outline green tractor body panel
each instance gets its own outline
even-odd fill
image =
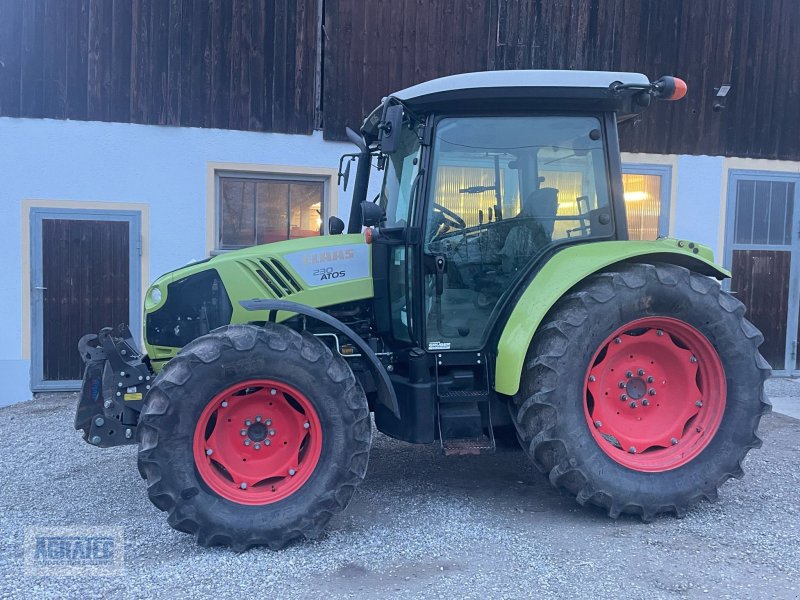
[[[370,298],[374,295],[371,273],[371,246],[367,244],[362,234],[316,236],[272,243],[229,252],[181,268],[158,278],[146,292],[144,310],[145,323],[169,302],[172,288],[194,276],[200,276],[213,272],[218,276],[230,305],[230,317],[216,326],[268,320],[268,311],[249,311],[240,305],[240,301],[256,299],[282,299],[317,308]],[[145,347],[156,372],[168,360],[176,355],[183,344],[163,345],[153,341],[145,325]],[[278,322],[291,317],[291,313],[282,312],[277,315]]]
[[[569,246],[552,256],[530,282],[514,307],[504,328],[498,343],[495,373],[495,391],[511,396],[517,393],[526,355],[535,332],[548,312],[561,297],[587,277],[611,265],[622,262],[664,262],[676,264],[719,279],[731,277],[729,272],[713,262],[713,253],[710,248],[696,243],[672,239],[662,239],[655,241],[611,241]]]

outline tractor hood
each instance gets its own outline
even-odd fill
[[[168,273],[157,279],[147,291],[144,308],[145,344],[149,356],[155,364],[170,359],[184,345],[218,327],[233,323],[267,321],[267,313],[247,311],[240,305],[240,301],[263,298],[286,299],[317,308],[373,297],[370,248],[362,234],[352,234],[295,239],[228,252],[184,267]]]

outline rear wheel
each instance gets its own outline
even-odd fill
[[[660,512],[674,512],[680,515],[702,498],[716,499],[718,487],[731,476],[742,476],[741,462],[748,450],[761,445],[756,433],[761,415],[770,409],[762,388],[770,369],[756,349],[764,338],[744,317],[744,306],[720,289],[718,282],[675,265],[622,265],[617,272],[594,275],[556,305],[533,339],[518,394],[514,398],[512,417],[530,457],[555,485],[576,495],[579,502],[600,505],[614,518],[623,512],[636,513],[647,521]]]
[[[227,326],[191,342],[164,369],[148,394],[138,428],[140,445],[139,468],[147,480],[149,497],[157,507],[169,513],[168,522],[178,530],[194,534],[201,545],[228,545],[239,551],[260,544],[279,549],[296,538],[318,536],[333,514],[343,510],[366,471],[371,435],[368,403],[350,368],[314,336],[298,333],[282,325],[268,324],[263,328],[245,325]]]

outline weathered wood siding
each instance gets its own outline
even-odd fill
[[[771,158],[800,159],[800,120],[793,115],[800,109],[800,12],[800,2],[793,0],[515,0],[458,1],[454,0],[370,0],[326,0],[324,131],[328,138],[343,139],[343,125],[358,125],[365,110],[373,108],[385,94],[433,77],[465,71],[526,68],[627,70],[643,72],[652,78],[671,73],[685,78],[690,89],[686,99],[676,103],[658,103],[637,120],[621,128],[623,151],[724,155]],[[724,83],[733,85],[724,111],[713,112],[714,88]]]
[[[318,39],[317,0],[3,0],[0,4],[0,115],[18,117],[44,117],[302,133],[313,131],[316,51]]]
[[[364,115],[387,93],[437,76],[486,69],[549,68],[635,70],[649,75],[678,74],[689,82],[689,97],[675,104],[660,103],[622,130],[623,149],[631,151],[800,159],[800,76],[800,3],[796,0],[5,0],[0,3],[0,115],[98,120],[302,133],[321,125],[327,139],[344,139],[344,125],[358,126]],[[713,112],[714,88],[725,82],[733,86],[725,111]]]

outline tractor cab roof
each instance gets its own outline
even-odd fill
[[[449,112],[469,110],[501,112],[519,110],[582,110],[594,112],[613,111],[623,118],[626,114],[641,112],[649,102],[637,102],[638,92],[652,84],[644,74],[625,72],[562,70],[507,70],[464,73],[430,80],[390,94],[388,98],[400,102],[415,112]],[[380,114],[380,106],[372,114]]]
[[[649,80],[644,74],[624,72],[563,70],[507,70],[464,73],[431,80],[399,91],[390,95],[414,110],[419,110],[500,108],[505,109],[538,107],[583,108],[599,111],[638,112],[645,106],[631,105],[631,99],[641,87],[651,85]]]

